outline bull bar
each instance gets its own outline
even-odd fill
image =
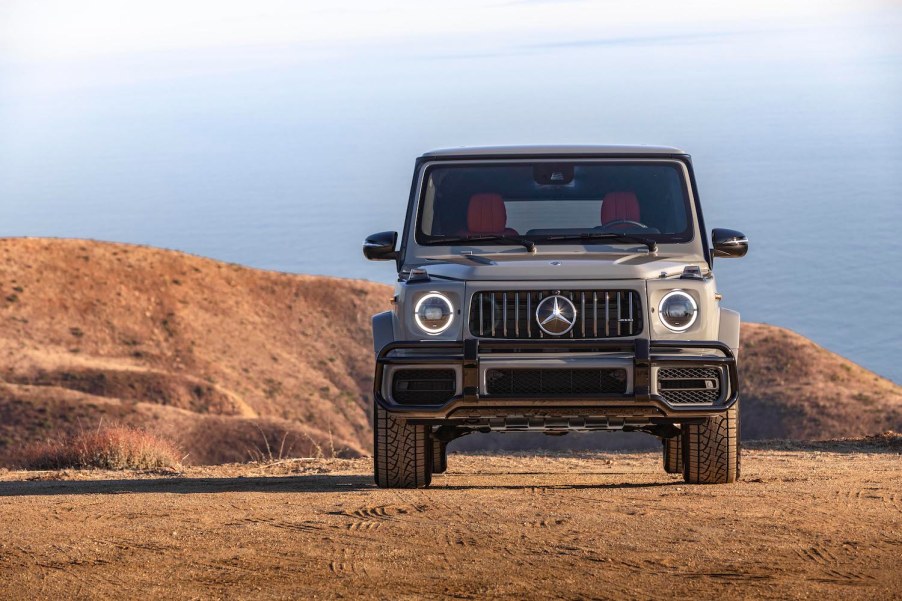
[[[641,338],[624,341],[575,340],[494,340],[466,339],[462,341],[397,341],[388,343],[377,353],[374,383],[375,402],[385,410],[409,419],[447,419],[460,410],[495,410],[511,414],[538,409],[564,409],[602,415],[611,410],[654,408],[664,417],[702,417],[726,410],[738,400],[739,381],[736,356],[729,346],[719,341],[650,340]],[[479,393],[479,363],[482,352],[497,352],[543,353],[548,351],[569,352],[626,353],[632,354],[634,373],[632,394],[610,394],[524,395],[515,399],[496,397]],[[389,400],[382,394],[385,365],[445,365],[460,364],[462,376],[462,394],[456,394],[440,405],[399,404]],[[681,406],[669,403],[659,394],[651,392],[651,369],[656,364],[681,364],[685,367],[719,366],[726,369],[730,392],[722,401],[711,407]],[[697,351],[716,351],[722,354],[674,354],[682,350]],[[431,353],[397,356],[396,352],[405,350],[427,351]]]

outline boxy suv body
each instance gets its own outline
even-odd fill
[[[615,430],[647,432],[662,439],[665,471],[682,474],[689,483],[727,483],[739,478],[738,380],[739,314],[721,307],[712,269],[714,257],[741,257],[747,252],[747,238],[733,230],[714,230],[709,244],[689,155],[679,149],[660,147],[569,146],[472,148],[432,151],[417,159],[403,233],[383,232],[366,238],[363,254],[371,260],[395,260],[399,273],[392,310],[372,318],[375,356],[374,456],[375,482],[381,487],[423,487],[446,468],[448,442],[467,433],[498,431],[543,431],[549,433]]]

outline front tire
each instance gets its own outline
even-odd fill
[[[432,473],[437,474],[444,473],[447,469],[447,442],[446,442],[435,439],[432,440]]]
[[[403,420],[395,418],[377,404],[374,413],[374,479],[379,488],[425,488],[431,483],[432,467],[432,442],[428,425],[412,425]]]
[[[721,414],[710,417],[702,424],[687,424],[682,427],[683,476],[686,482],[692,484],[721,484],[736,482],[740,476],[739,402]]]
[[[683,474],[682,447],[682,436],[679,435],[674,437],[663,439],[663,464],[665,472],[671,474]]]

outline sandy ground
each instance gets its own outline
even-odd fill
[[[769,447],[744,452],[742,483],[722,486],[689,486],[661,471],[658,454],[517,456],[451,456],[449,474],[437,476],[431,490],[384,491],[373,488],[365,460],[299,460],[273,464],[193,468],[175,476],[89,472],[0,474],[0,597],[7,598],[419,598],[776,598],[902,598],[902,458],[898,450],[837,447],[834,451]]]

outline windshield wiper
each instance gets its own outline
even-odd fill
[[[531,253],[535,252],[536,244],[532,241],[521,237],[495,234],[487,234],[483,235],[476,235],[452,237],[442,237],[438,238],[432,242],[433,244],[471,242],[488,241],[495,241],[506,242],[523,246]]]
[[[549,241],[572,240],[590,241],[601,240],[620,240],[630,242],[636,242],[644,245],[648,248],[649,252],[654,252],[658,249],[655,241],[642,236],[612,232],[585,232],[578,234],[571,234],[551,235],[544,238]]]

